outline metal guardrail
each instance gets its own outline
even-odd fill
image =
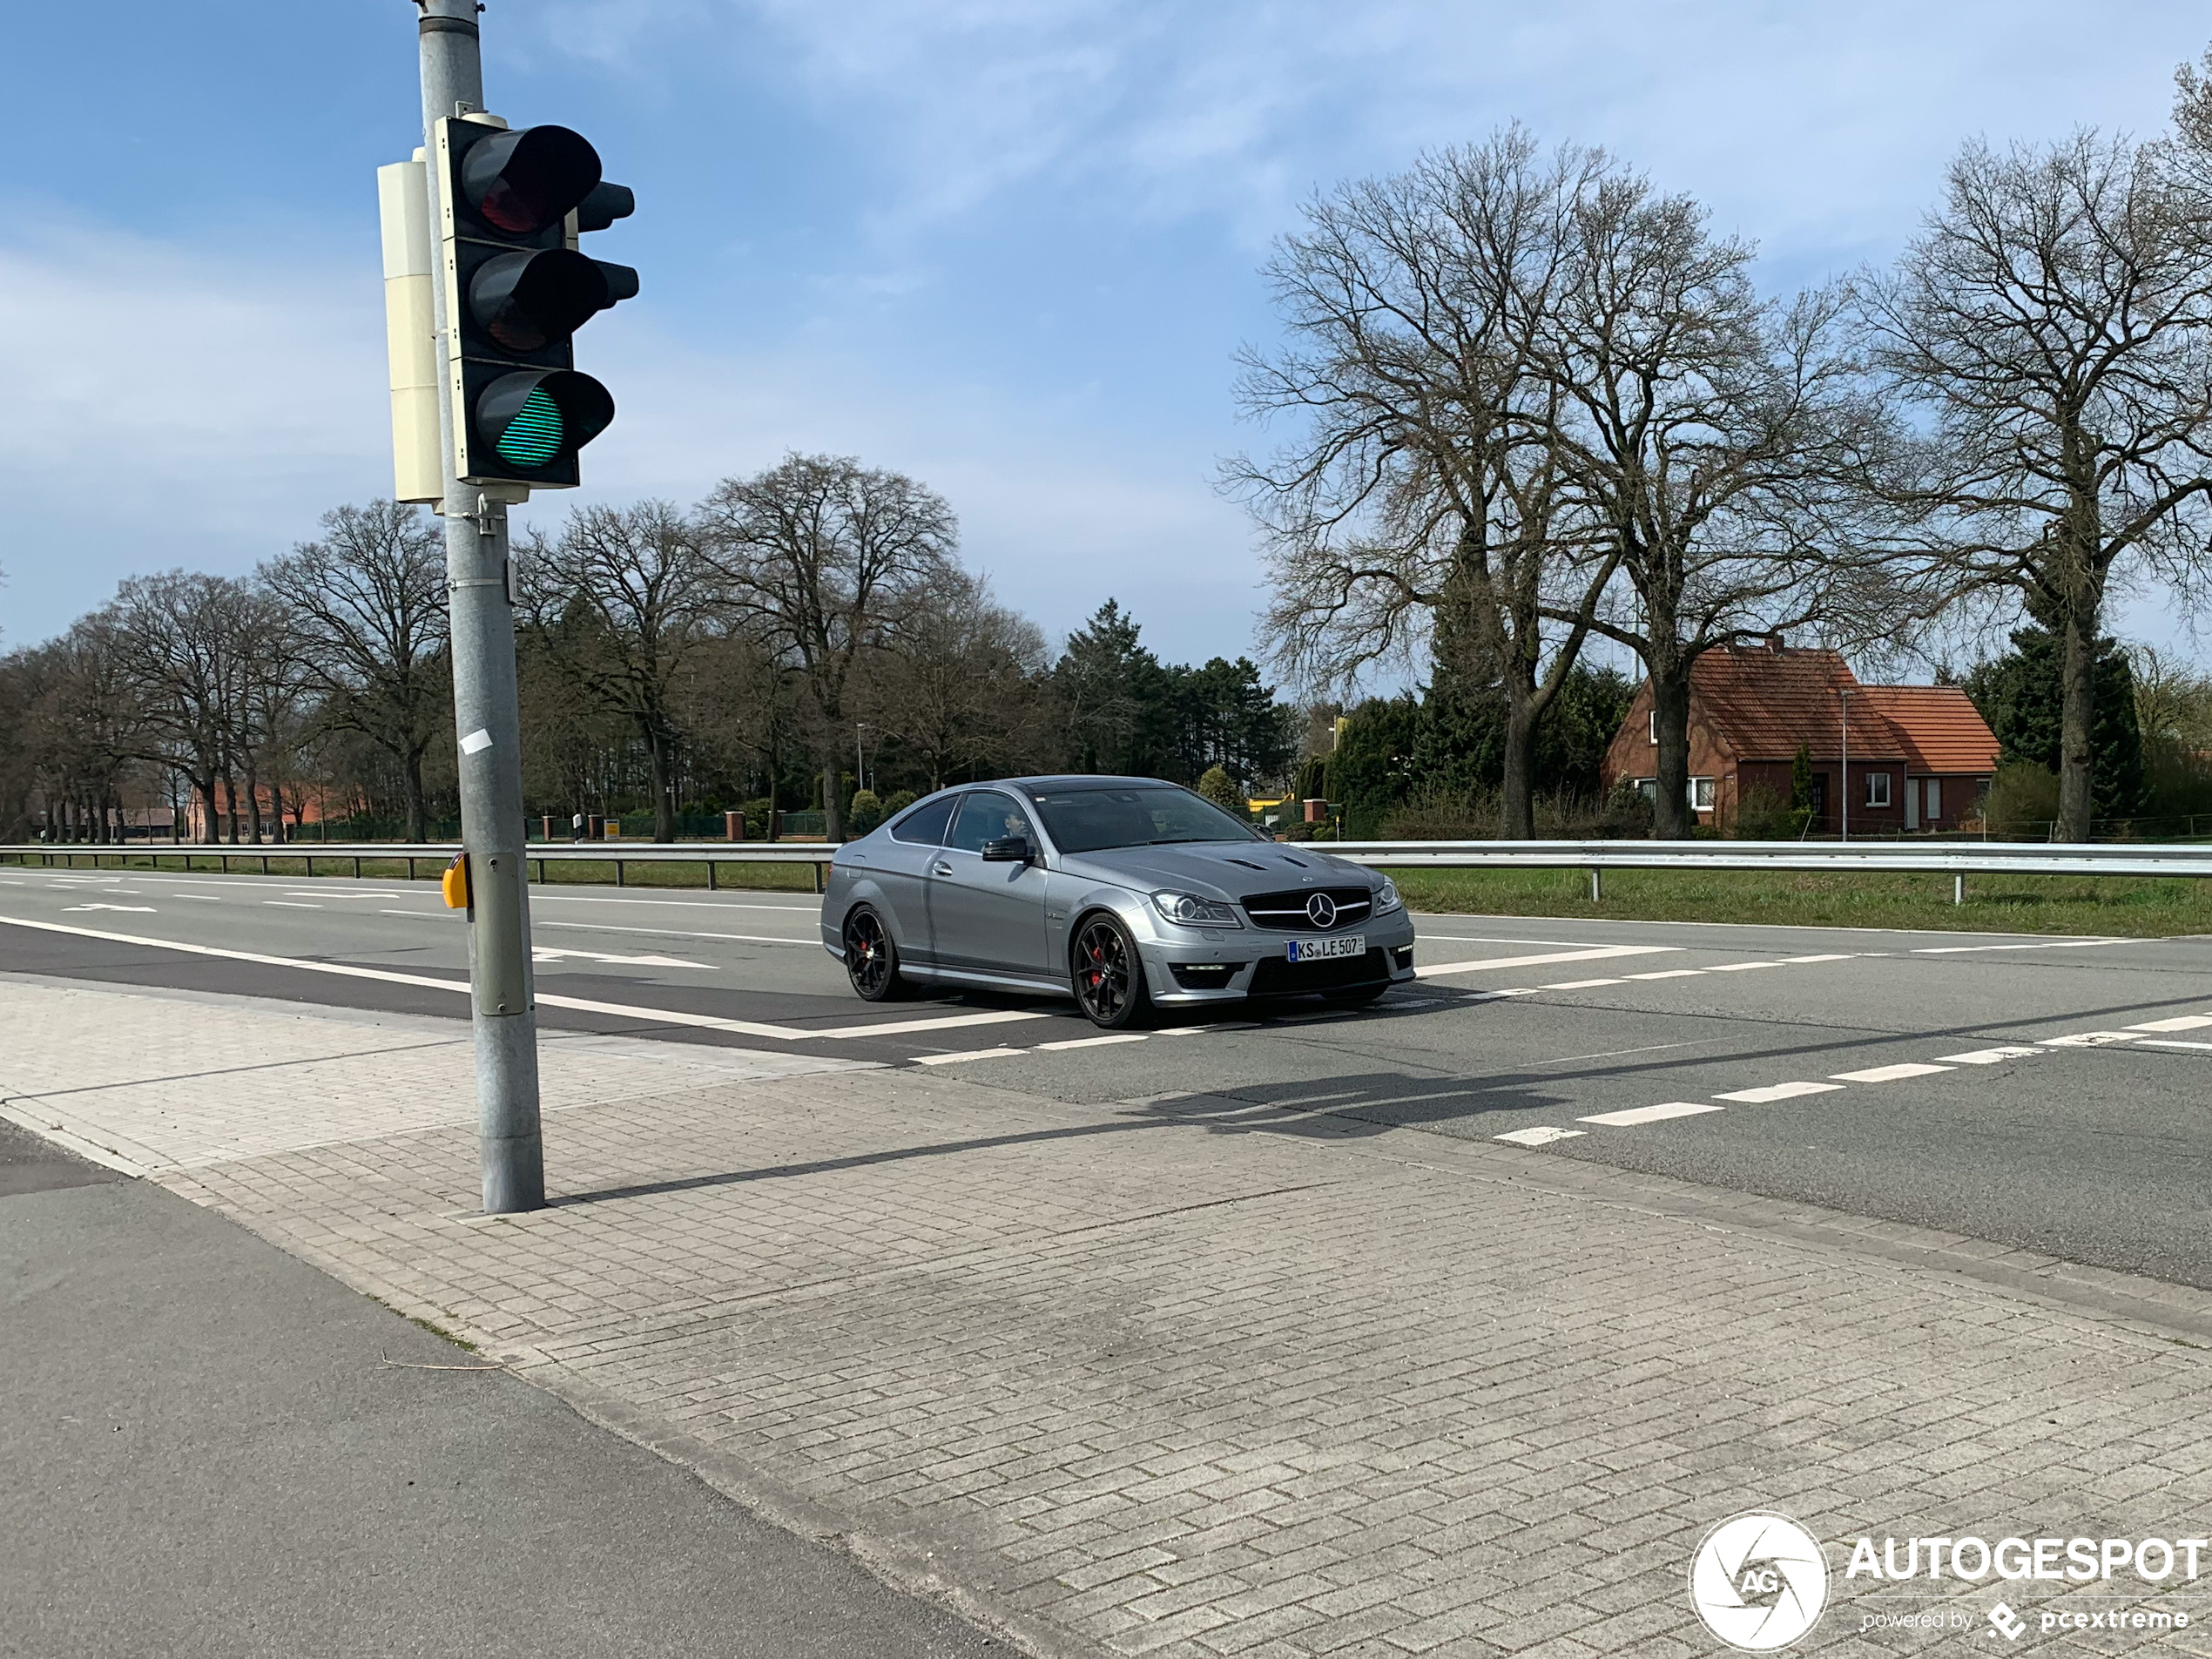
[[[2135,844],[2081,845],[1987,842],[1882,842],[1844,843],[1612,840],[1467,841],[1357,841],[1299,843],[1366,865],[1399,869],[1450,868],[1588,869],[1595,897],[1602,894],[1602,872],[1610,869],[1929,873],[1954,875],[1954,901],[1963,902],[1965,877],[1973,874],[2212,877],[2212,848]],[[303,862],[311,875],[317,866],[347,865],[357,876],[365,862],[405,863],[413,880],[424,862],[442,867],[458,849],[454,844],[334,844],[297,842],[247,847],[206,844],[0,846],[0,860],[68,868],[149,855],[155,860],[213,860],[226,873],[240,863],[269,873],[271,860]],[[826,843],[532,843],[525,853],[542,880],[549,863],[611,864],[619,887],[633,865],[704,865],[710,889],[718,886],[718,867],[733,863],[811,866],[817,892],[837,848]]]
[[[190,866],[196,861],[214,860],[224,873],[240,865],[270,873],[271,860],[305,864],[307,875],[327,865],[350,866],[351,874],[361,876],[364,862],[405,863],[411,880],[424,863],[440,871],[461,848],[455,843],[327,843],[301,841],[248,846],[193,843],[127,844],[64,844],[0,846],[0,860],[57,867],[102,867],[102,861],[151,857],[158,869],[165,860]],[[550,863],[613,865],[617,886],[626,885],[627,867],[633,865],[705,865],[710,890],[718,887],[718,866],[728,864],[806,865],[813,868],[815,891],[823,889],[823,872],[838,849],[828,843],[530,843],[524,851],[541,881]]]
[[[1574,841],[1356,841],[1310,843],[1318,848],[1366,864],[1402,867],[1635,868],[2128,875],[2212,876],[2212,848],[2141,844],[2061,844],[1981,842],[1805,842],[1600,840]]]
[[[1964,905],[1969,874],[2212,877],[2212,849],[2151,846],[2019,843],[1800,842],[1601,840],[1597,841],[1480,841],[1312,843],[1356,862],[1399,869],[1462,867],[1587,868],[1594,900],[1602,897],[1602,873],[1608,869],[1812,871],[1830,873],[1931,873],[1953,875],[1953,905]]]

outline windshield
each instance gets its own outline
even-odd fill
[[[1249,841],[1266,839],[1239,819],[1187,790],[1165,784],[1116,788],[1079,788],[1031,794],[1054,844],[1064,853],[1076,853],[1101,849],[1183,842]]]

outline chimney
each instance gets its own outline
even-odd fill
[[[1765,644],[1770,651],[1777,656],[1783,654],[1785,649],[1785,637],[1781,632],[1771,632],[1765,636]]]

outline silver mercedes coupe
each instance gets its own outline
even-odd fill
[[[1011,779],[938,792],[834,853],[821,913],[822,940],[862,998],[881,1001],[918,984],[1073,995],[1093,1023],[1110,1030],[1143,1022],[1151,1008],[1312,995],[1348,1004],[1366,1004],[1413,974],[1413,928],[1392,880],[1307,844],[1278,844],[1187,789],[1150,779],[1077,776]]]

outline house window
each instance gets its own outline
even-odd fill
[[[1636,779],[1635,786],[1639,793],[1648,799],[1656,800],[1656,780],[1653,777]]]
[[[1710,777],[1692,779],[1689,780],[1689,804],[1694,811],[1710,811],[1713,809],[1715,799],[1715,779]]]
[[[1887,807],[1891,803],[1891,775],[1885,772],[1871,772],[1865,775],[1866,790],[1865,805],[1871,807]]]
[[[1931,778],[1925,781],[1925,820],[1932,824],[1941,817],[1941,788],[1939,780]]]
[[[1656,708],[1648,714],[1648,726],[1649,740],[1651,745],[1656,745],[1659,743]]]

